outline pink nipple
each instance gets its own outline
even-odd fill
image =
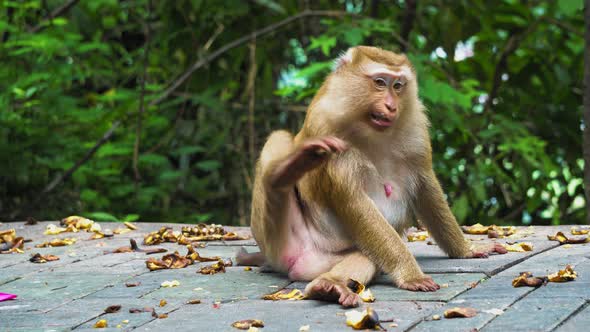
[[[386,196],[386,197],[390,197],[393,191],[393,188],[391,184],[387,183],[384,184],[384,188]]]

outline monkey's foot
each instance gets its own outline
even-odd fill
[[[306,288],[305,293],[308,298],[332,302],[337,302],[344,307],[357,307],[361,301],[359,295],[350,290],[344,283],[334,281],[324,278],[315,278]]]
[[[262,252],[248,253],[244,247],[241,247],[236,254],[236,259],[237,265],[242,266],[262,266],[266,263],[266,258]]]
[[[437,283],[436,284],[430,276],[425,276],[425,277],[410,281],[401,283],[398,287],[402,289],[413,291],[432,292],[441,288]]]
[[[315,138],[304,141],[292,154],[292,155],[280,164],[272,175],[270,183],[275,187],[284,187],[293,185],[307,172],[319,166],[328,159],[332,153],[339,153],[345,151],[348,147],[346,143],[340,139],[335,137],[328,136],[326,137]]]
[[[501,244],[497,243],[493,243],[491,246],[487,246],[483,248],[479,248],[473,249],[470,257],[468,258],[488,258],[490,254],[506,254],[507,252],[506,248],[504,248]]]

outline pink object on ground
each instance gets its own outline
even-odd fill
[[[8,300],[16,299],[17,295],[5,293],[1,293],[0,291],[0,302]]]

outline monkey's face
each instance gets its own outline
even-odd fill
[[[410,70],[391,70],[380,64],[373,63],[363,67],[363,74],[368,86],[368,106],[364,114],[365,120],[372,128],[381,131],[385,130],[393,125],[403,110],[403,105],[402,101],[408,80]]]

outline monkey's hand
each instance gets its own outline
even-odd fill
[[[506,254],[507,250],[500,244],[495,242],[494,243],[488,244],[483,245],[473,246],[470,253],[466,258],[488,258],[492,254]]]
[[[347,143],[338,138],[330,136],[325,136],[306,140],[299,145],[295,149],[285,160],[281,161],[269,176],[269,184],[275,188],[286,188],[293,185],[306,173],[319,166],[327,160],[334,153],[344,152],[348,147]]]

